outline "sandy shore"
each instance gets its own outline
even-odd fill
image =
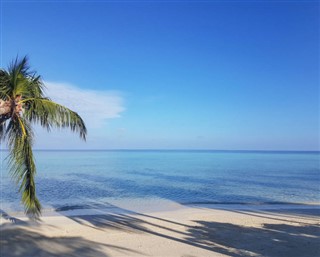
[[[2,215],[0,227],[1,236],[0,257],[51,257],[62,256],[66,257],[77,256],[95,257],[130,256],[173,256],[186,257],[233,256],[238,257],[242,256],[307,257],[313,257],[320,256],[320,211],[319,206],[232,206],[200,205],[177,208],[169,211],[139,213],[119,208],[119,211],[105,209],[64,211],[45,214],[40,223],[33,223],[22,217],[11,217],[5,214]]]

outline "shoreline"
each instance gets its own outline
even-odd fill
[[[81,205],[79,204],[65,204],[55,208],[50,206],[43,208],[42,213],[42,217],[51,216],[56,216],[65,215],[69,216],[81,214],[84,215],[90,215],[101,212],[101,211],[113,213],[121,213],[125,212],[134,213],[143,213],[164,212],[192,208],[204,208],[222,210],[251,210],[255,211],[277,209],[275,210],[286,209],[288,210],[293,209],[311,209],[320,210],[320,203],[316,202],[302,202],[298,203],[282,202],[257,202],[253,203],[247,202],[195,202],[183,203],[183,204],[168,200],[158,199],[156,203],[153,202],[153,199],[149,200],[132,199],[132,201],[124,200],[106,202],[93,202]],[[13,210],[6,211],[6,208],[2,208],[5,210],[0,210],[0,219],[1,217],[1,213],[5,213],[7,215],[21,218],[26,217],[24,211],[11,211]]]

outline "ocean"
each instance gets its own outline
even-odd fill
[[[128,202],[138,205],[142,205],[147,202],[156,205],[171,203],[176,203],[180,205],[201,204],[261,204],[320,203],[320,152],[268,152],[246,151],[204,151],[122,150],[112,151],[107,151],[35,151],[35,156],[37,167],[37,193],[44,209],[63,210],[63,208],[79,208],[83,206],[111,204],[115,205],[121,202]],[[14,182],[9,176],[5,157],[9,152],[1,151],[1,208],[7,211],[23,211],[20,202],[20,195]]]

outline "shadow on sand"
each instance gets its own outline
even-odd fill
[[[216,252],[235,257],[253,256],[276,257],[288,256],[293,257],[315,257],[320,256],[319,235],[319,226],[313,225],[295,226],[297,225],[269,224],[263,224],[263,227],[259,228],[240,226],[228,223],[209,222],[196,220],[197,226],[188,230],[189,236],[185,239],[188,241],[192,241],[194,244],[205,245]]]
[[[112,250],[120,252],[123,256],[127,256],[131,253],[140,253],[138,252],[124,247],[103,243],[99,243],[88,240],[81,237],[72,237],[68,236],[62,237],[48,237],[40,233],[34,231],[35,228],[40,227],[39,223],[31,221],[25,221],[15,218],[0,210],[1,217],[11,222],[0,225],[0,257],[80,257],[108,257],[105,251]],[[31,230],[27,228],[32,228]]]
[[[0,257],[56,257],[60,256],[71,257],[76,257],[81,256],[90,257],[94,256],[99,257],[106,257],[108,256],[101,251],[102,246],[94,242],[91,242],[80,237],[47,237],[43,235],[20,227],[10,229],[2,230],[0,240]]]
[[[175,220],[134,212],[113,206],[118,211],[114,212],[103,212],[93,215],[74,215],[66,217],[84,226],[99,230],[108,230],[108,229],[140,234],[147,234],[177,243],[199,248],[211,252],[210,256],[216,253],[234,257],[254,256],[275,257],[315,257],[320,256],[320,236],[319,217],[310,215],[311,223],[297,222],[282,224],[273,224],[281,218],[285,220],[289,217],[301,217],[301,210],[296,213],[292,210],[287,213],[283,211],[278,215],[276,211],[264,213],[252,210],[248,211],[227,210],[236,214],[259,216],[264,215],[264,222],[260,227],[246,226],[241,226],[230,223],[225,223],[210,221],[196,220],[190,225]],[[68,257],[83,256],[106,257],[107,249],[117,250],[124,254],[120,256],[128,256],[132,253],[144,255],[144,253],[123,247],[93,242],[80,237],[49,237],[18,227],[11,229],[1,229],[1,257],[51,257],[64,256]],[[62,210],[59,214],[64,214]]]
[[[320,256],[320,233],[319,218],[317,215],[317,210],[292,210],[277,212],[276,210],[263,212],[251,210],[246,212],[233,210],[228,211],[241,214],[257,216],[270,220],[270,224],[266,222],[260,227],[241,226],[229,223],[223,223],[208,221],[195,220],[192,226],[171,220],[118,208],[118,213],[114,214],[110,213],[103,215],[87,215],[69,216],[70,219],[83,225],[98,229],[113,229],[131,232],[132,233],[145,233],[213,252],[235,257],[254,256],[277,257],[302,257],[315,257]],[[290,220],[290,224],[273,224],[274,221],[282,220],[288,222],[288,218],[294,218],[301,217],[302,212],[307,217],[313,220],[313,224]]]

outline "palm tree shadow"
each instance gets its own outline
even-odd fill
[[[89,215],[69,216],[68,218],[82,225],[90,227],[96,229],[100,230],[109,229],[118,230],[128,232],[133,232],[138,233],[142,232],[146,230],[142,220],[135,217],[124,214],[103,214],[99,215]]]
[[[26,225],[28,223],[22,220],[12,216],[7,213],[1,209],[0,210],[0,217],[4,219],[4,220],[8,220],[11,223],[22,225]]]
[[[261,227],[253,227],[241,226],[229,223],[224,223],[195,220],[196,225],[189,225],[179,222],[154,216],[136,212],[109,205],[117,209],[116,213],[109,213],[97,215],[87,215],[69,216],[67,217],[80,224],[92,227],[96,229],[112,229],[136,233],[144,233],[213,252],[235,257],[253,256],[278,257],[302,257],[313,257],[320,256],[320,226],[303,222],[287,224],[278,224],[266,223]],[[241,213],[248,215],[255,215],[253,210],[249,213]],[[270,216],[270,220],[279,220]]]
[[[9,215],[5,211],[0,210],[1,217],[10,221],[0,225],[0,256],[7,257],[56,257],[60,256],[67,257],[108,257],[106,251],[111,250],[119,252],[125,256],[127,256],[133,253],[140,254],[140,252],[128,248],[105,243],[99,243],[88,240],[82,237],[73,237],[67,236],[63,237],[48,237],[45,235],[34,231],[35,228],[41,225],[41,223],[34,221],[24,221]],[[51,224],[47,226],[53,227]]]
[[[234,257],[254,256],[277,257],[302,257],[313,257],[320,256],[320,227],[317,225],[307,225],[301,226],[297,225],[277,224],[263,224],[262,228],[240,226],[229,223],[212,222],[196,220],[197,226],[188,230],[189,236],[185,239],[200,245],[204,245],[219,253]]]
[[[59,256],[68,257],[109,257],[105,252],[107,249],[119,252],[124,256],[127,256],[133,253],[139,254],[140,252],[124,247],[109,244],[93,242],[94,241],[87,240],[81,237],[48,237],[42,234],[19,227],[7,229],[0,231],[0,256],[11,257],[61,257]]]
[[[99,230],[103,230],[108,229],[124,231],[125,232],[141,234],[143,233],[173,241],[206,250],[213,251],[210,247],[193,242],[192,240],[186,240],[183,238],[189,235],[185,232],[186,228],[193,228],[192,226],[182,223],[154,216],[132,211],[122,208],[114,206],[111,204],[107,204],[108,207],[114,207],[113,212],[95,215],[78,215],[66,216],[70,219],[82,225],[90,227]]]
[[[21,228],[16,227],[16,228],[2,230],[0,240],[1,249],[0,250],[0,256],[13,257],[56,257],[60,256],[71,257],[82,256],[89,257],[93,256],[100,257],[108,257],[102,250],[103,245],[98,244],[84,239],[80,237],[47,237],[41,234]]]

